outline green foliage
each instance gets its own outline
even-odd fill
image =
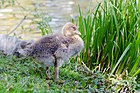
[[[85,44],[85,48],[81,54],[80,56],[80,60],[84,62],[88,67],[92,69],[99,65],[99,71],[104,71],[108,73],[114,74],[123,75],[128,72],[128,75],[135,77],[136,75],[137,77],[140,72],[139,64],[140,60],[140,12],[137,5],[136,0],[104,0],[104,2],[102,5],[101,3],[97,6],[95,11],[89,10],[85,16],[80,8],[79,9],[79,13],[80,13],[78,22],[79,28],[82,34],[82,38],[83,38]]]
[[[16,0],[0,0],[0,8],[4,8],[10,5],[14,5]]]
[[[36,21],[37,20],[33,20],[38,24],[38,27],[41,31],[42,36],[48,34],[48,33],[52,33],[52,30],[49,24],[50,20],[51,22],[51,17],[47,16],[46,15],[42,13],[43,14],[38,13],[36,9],[37,14],[35,14],[35,18],[41,19]]]
[[[131,93],[133,93],[137,90],[135,90],[137,86],[138,88],[137,82],[134,80],[137,79],[132,77],[126,76],[125,75],[125,79],[121,79],[120,77],[116,76],[111,76],[109,79],[110,83],[111,82],[109,87],[112,88],[113,91],[119,93],[117,92],[124,93],[128,93],[126,92]]]
[[[98,93],[105,92],[109,93],[115,91],[115,92],[121,90],[119,86],[125,86],[128,90],[129,93],[131,90],[135,91],[135,86],[137,85],[135,81],[135,79],[133,80],[130,81],[129,79],[119,81],[117,77],[116,76],[109,78],[108,75],[102,74],[101,72],[97,71],[94,73],[91,72],[86,70],[86,68],[84,65],[80,65],[76,63],[74,64],[70,62],[66,63],[60,70],[60,79],[61,79],[65,82],[58,82],[58,83],[54,81],[54,75],[53,73],[54,71],[52,67],[50,69],[52,78],[50,80],[46,80],[46,75],[45,71],[40,64],[36,63],[32,58],[17,58],[13,56],[0,56],[0,93],[46,93],[55,92],[59,93],[64,92],[74,92],[79,93],[83,92]],[[114,84],[118,83],[117,84],[117,85]]]

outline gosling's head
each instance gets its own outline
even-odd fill
[[[80,35],[82,34],[78,31],[78,29],[73,23],[69,22],[65,24],[62,29],[62,34],[67,37],[71,36]]]

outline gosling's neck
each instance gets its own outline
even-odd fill
[[[79,35],[75,35],[71,37],[73,41],[74,42],[70,43],[69,47],[70,51],[70,55],[69,53],[70,57],[71,57],[76,55],[80,53],[80,52],[84,47],[84,43],[82,39]]]
[[[79,48],[80,50],[83,49],[84,45],[84,43],[82,39],[79,35],[74,35],[71,37],[73,41],[72,46],[73,44],[74,48]]]

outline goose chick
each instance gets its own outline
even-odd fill
[[[5,55],[14,55],[19,56],[20,52],[24,50],[26,48],[31,45],[32,42],[23,40],[21,40],[18,38],[10,36],[4,34],[0,34],[0,52],[1,52]]]
[[[53,66],[55,67],[55,79],[58,80],[59,78],[59,67],[60,67],[67,61],[72,57],[77,55],[83,49],[84,45],[83,41],[80,37],[80,33],[81,34],[77,29],[77,27],[73,24],[69,22],[63,26],[63,27],[61,32],[56,34],[50,35],[45,36],[40,39],[33,44],[27,51],[27,55],[29,56],[33,56],[34,58],[38,60],[38,62],[43,63],[46,67]]]

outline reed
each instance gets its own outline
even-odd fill
[[[89,10],[85,16],[79,6],[79,14],[78,21],[79,29],[82,34],[82,38],[83,38],[85,44],[85,48],[81,54],[80,56],[80,60],[84,62],[90,69],[93,69],[98,66],[98,70],[106,72],[108,73],[122,75],[127,74],[134,77],[138,75],[140,72],[139,64],[140,60],[140,11],[138,7],[140,7],[136,0],[104,0],[104,2],[99,4],[94,11],[90,10]]]

